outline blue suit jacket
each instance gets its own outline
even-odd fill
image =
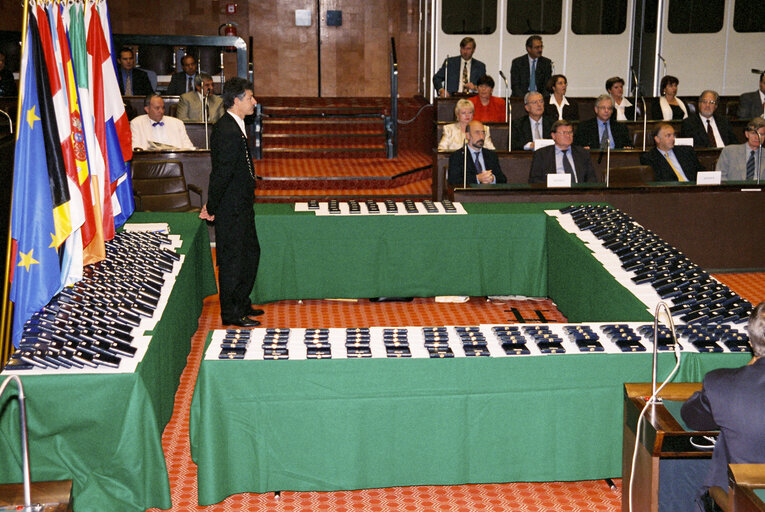
[[[461,56],[447,58],[445,65],[443,65],[433,77],[433,85],[437,93],[444,86],[445,74],[448,81],[446,89],[450,94],[457,92],[459,88],[459,82],[461,78]],[[470,74],[469,81],[475,85],[479,78],[487,73],[484,63],[473,58],[470,65]]]

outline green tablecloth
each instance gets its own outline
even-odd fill
[[[157,214],[135,213],[130,222],[169,222],[172,233],[182,235],[183,245],[179,250],[186,258],[160,322],[155,328],[149,349],[135,373],[110,375],[37,376],[22,377],[27,399],[28,428],[30,443],[31,475],[34,480],[72,479],[75,511],[142,511],[150,507],[170,508],[171,503],[167,471],[161,444],[161,434],[172,413],[175,392],[190,349],[190,338],[196,328],[204,297],[217,293],[206,226],[192,214]],[[16,401],[9,398],[16,393],[6,392],[0,405],[0,482],[21,482],[17,410]]]
[[[286,490],[314,491],[428,484],[444,485],[489,482],[582,480],[620,476],[621,466],[623,383],[651,380],[651,354],[585,354],[514,358],[398,359],[278,361],[202,361],[192,405],[190,426],[192,456],[198,467],[198,493],[200,505],[215,503],[234,493]],[[745,365],[748,354],[685,354],[677,381],[699,381],[703,375],[699,369]],[[673,354],[660,355],[659,376],[666,376],[674,364]]]
[[[261,245],[261,260],[257,279],[251,298],[256,303],[287,299],[332,298],[359,298],[393,296],[481,295],[502,295],[551,296],[571,321],[619,319],[648,320],[644,307],[610,276],[576,237],[566,232],[543,211],[564,206],[560,203],[517,204],[481,203],[464,205],[470,215],[333,217],[293,212],[293,205],[259,204],[255,206],[257,228]]]

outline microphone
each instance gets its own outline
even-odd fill
[[[555,73],[555,65],[554,61],[551,60],[551,69],[553,76]]]
[[[761,73],[765,72],[764,70],[756,69],[752,68],[751,71],[751,73],[756,74],[763,74]]]
[[[468,151],[467,146],[468,142],[467,139],[467,135],[470,129],[469,124],[466,126],[465,133],[466,135],[463,140],[463,188],[467,188],[466,184],[467,164],[467,155]]]
[[[610,179],[610,140],[607,140],[607,147],[606,151],[607,155],[606,174],[606,185],[607,189],[609,187]]]
[[[667,74],[667,62],[665,58],[659,53],[657,53],[658,58],[663,62],[663,76],[666,76]]]
[[[10,134],[13,134],[13,123],[8,113],[3,110],[0,109],[0,113],[1,113],[7,117],[8,119],[10,130]]]
[[[443,65],[444,69],[444,81],[443,85],[444,95],[443,97],[448,97],[448,92],[447,88],[448,80],[448,63],[449,55],[447,54],[444,61]]]
[[[610,139],[607,134],[606,137],[606,153],[608,153],[608,156],[610,160]],[[602,158],[604,153],[602,148],[601,147],[601,152],[598,159],[598,164],[602,163]],[[607,165],[608,163],[608,158],[607,160]]]
[[[206,149],[209,150],[209,142],[208,121],[209,114],[208,107],[208,100],[207,91],[203,89],[203,119],[204,123],[205,135]]]
[[[758,137],[758,142],[759,144],[758,148],[757,169],[757,181],[758,185],[760,184],[762,165],[762,138],[759,131],[755,131]]]
[[[509,87],[507,79],[502,70],[500,69],[498,72],[504,82],[505,86],[505,101],[506,105],[505,112],[505,123],[510,121],[508,114],[508,110],[512,108],[509,101]],[[512,150],[511,149],[510,140],[510,127],[508,124],[508,151]]]

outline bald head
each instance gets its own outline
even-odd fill
[[[475,150],[479,150],[483,148],[485,140],[485,130],[484,125],[479,121],[473,120],[468,124],[466,133],[468,144]]]

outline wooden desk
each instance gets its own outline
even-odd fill
[[[657,183],[643,186],[616,186],[606,189],[603,185],[579,186],[569,189],[548,189],[544,185],[486,186],[454,190],[454,200],[462,202],[510,202],[515,203],[542,202],[607,203],[632,216],[636,221],[682,251],[693,261],[707,270],[732,269],[762,269],[765,265],[761,256],[765,251],[765,237],[761,236],[759,227],[765,223],[765,183],[759,187],[733,183],[716,186],[701,186],[690,184]]]
[[[733,505],[732,512],[765,512],[765,504],[761,498],[755,493],[755,489],[765,489],[765,464],[729,464],[730,499]]]
[[[72,508],[71,503],[71,498],[72,480],[63,480],[61,481],[50,481],[32,482],[30,488],[31,504],[34,505],[38,504],[43,506],[42,512],[71,512]],[[21,510],[24,505],[24,492],[22,483],[0,484],[0,507],[15,507],[8,510]]]
[[[699,451],[690,444],[690,437],[700,435],[716,435],[716,432],[687,432],[661,403],[653,408],[649,408],[644,417],[640,434],[632,496],[633,510],[659,512],[659,461],[664,458],[711,458],[711,451]],[[651,393],[651,383],[624,383],[624,409],[622,471],[622,510],[626,512],[629,508],[629,493],[631,466],[636,437],[637,420],[647,398]],[[661,398],[669,400],[685,400],[701,388],[701,383],[669,383],[660,394]]]

